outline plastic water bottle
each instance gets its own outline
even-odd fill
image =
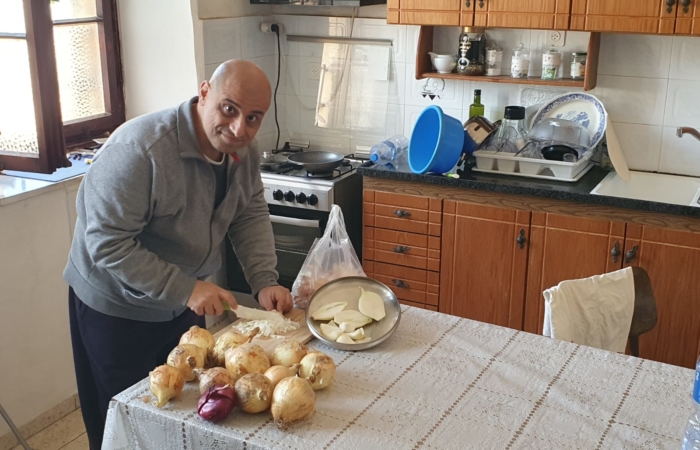
[[[700,357],[696,365],[695,384],[694,382],[693,397],[695,410],[689,418],[683,442],[682,450],[700,450]]]
[[[370,160],[377,165],[385,165],[392,164],[393,168],[398,169],[398,166],[402,166],[406,158],[409,141],[404,135],[396,135],[375,145],[370,152]]]

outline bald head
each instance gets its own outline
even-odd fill
[[[258,132],[264,116],[270,107],[272,93],[270,84],[264,72],[252,62],[241,60],[231,60],[221,64],[215,71],[209,81],[202,82],[199,92],[199,98],[196,109],[206,141],[200,138],[200,146],[208,157],[207,151],[230,154],[248,145]]]

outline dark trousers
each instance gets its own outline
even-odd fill
[[[205,327],[205,320],[203,316],[198,316],[189,309],[170,322],[142,322],[109,316],[98,312],[84,304],[70,288],[69,293],[69,303],[70,325],[74,360],[80,404],[91,450],[99,450],[101,446],[109,402],[117,394],[148,376],[149,372],[159,365],[165,364],[169,352],[177,345],[182,334],[194,325]]]

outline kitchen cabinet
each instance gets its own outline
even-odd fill
[[[677,16],[675,28],[675,34],[690,35],[700,35],[700,0],[681,0],[679,5],[677,7]]]
[[[649,273],[657,304],[659,322],[653,331],[640,337],[640,357],[691,368],[694,367],[699,352],[700,316],[698,309],[700,302],[700,278],[699,274],[700,262],[700,233],[686,232],[646,226],[628,225],[625,248],[625,265],[641,266]]]
[[[542,332],[544,317],[543,291],[566,280],[585,278],[621,269],[623,264],[623,251],[625,243],[625,223],[583,218],[533,211],[529,244],[528,276],[524,318],[524,331],[538,334]]]
[[[678,0],[573,0],[572,4],[570,29],[585,31],[618,32],[656,34],[673,34],[675,30]]]
[[[441,275],[440,280],[440,311],[462,317],[517,329],[522,329],[523,306],[525,291],[530,216],[529,212],[489,206],[476,205],[448,200],[444,203]]]
[[[541,334],[544,314],[543,291],[565,280],[583,278],[617,270],[630,265],[643,267],[650,276],[657,303],[659,320],[654,330],[640,337],[640,353],[643,358],[692,368],[700,351],[700,314],[696,311],[700,301],[700,218],[680,216],[541,198],[365,177],[365,217],[364,266],[366,274],[390,286],[402,303],[471,319]],[[386,212],[399,210],[428,211],[428,215],[410,215],[428,224],[417,230],[405,222],[385,221]],[[394,254],[393,248],[404,245],[415,248],[415,255]],[[406,195],[408,191],[422,195]]]
[[[473,25],[474,15],[474,0],[388,0],[388,8],[387,19],[388,23],[423,25],[464,26],[469,26]]]
[[[475,0],[474,26],[483,27],[540,29],[550,29],[568,30],[571,13],[571,0]]]

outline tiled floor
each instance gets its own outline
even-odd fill
[[[33,450],[89,450],[89,445],[80,409],[72,413],[28,439],[28,443]],[[18,445],[12,450],[23,450],[22,446]]]

